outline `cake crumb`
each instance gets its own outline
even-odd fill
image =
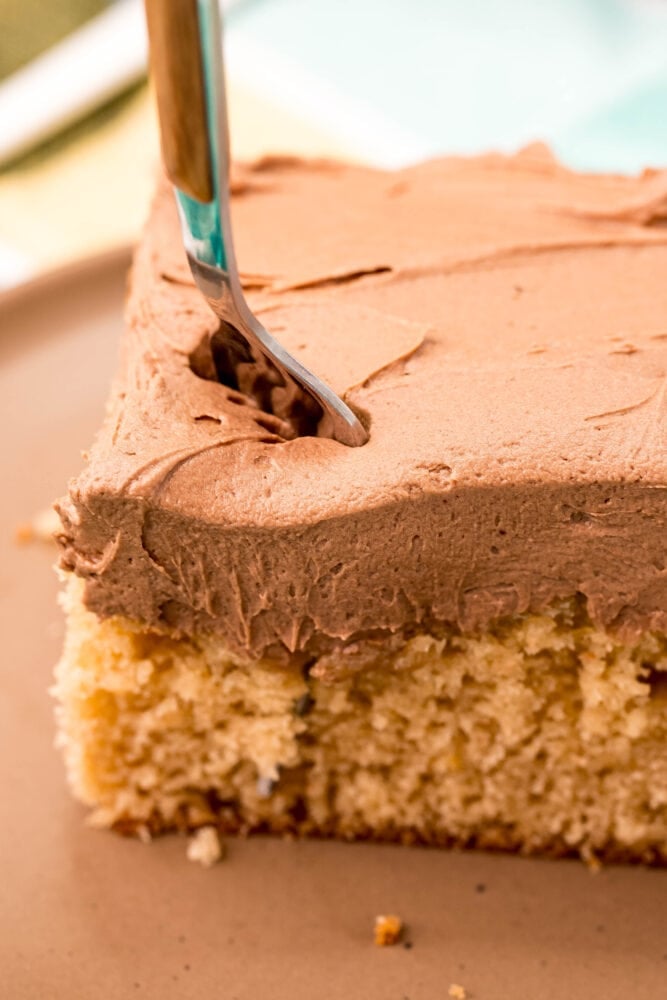
[[[396,944],[400,939],[403,929],[403,925],[401,919],[395,915],[380,915],[375,918],[374,936],[375,944],[382,947]]]
[[[598,874],[602,869],[602,863],[600,859],[589,845],[584,845],[580,852],[580,856],[591,874]]]
[[[200,828],[189,838],[187,849],[187,856],[188,860],[199,863],[204,867],[210,868],[224,857],[224,846],[220,840],[217,830],[214,826],[205,826]]]
[[[16,526],[14,534],[16,543],[22,545],[28,544],[34,540],[34,533],[32,524],[29,522],[22,522]]]
[[[44,542],[51,543],[55,541],[55,534],[62,529],[59,516],[54,508],[48,508],[39,512],[29,521],[19,523],[15,529],[15,542],[22,545],[34,542]]]
[[[464,987],[459,984],[454,983],[449,986],[448,992],[448,996],[454,1000],[466,1000],[467,996],[467,993]]]

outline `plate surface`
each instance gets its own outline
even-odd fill
[[[0,299],[0,449],[4,472],[0,503],[0,611],[4,644],[0,667],[0,786],[2,790],[0,921],[0,994],[8,1000],[97,1000],[219,998],[226,1000],[446,1000],[450,983],[461,983],[474,1000],[618,1000],[664,997],[667,990],[667,872],[617,867],[592,875],[581,864],[407,848],[265,839],[229,840],[227,859],[209,872],[185,860],[185,839],[170,836],[148,846],[85,827],[83,810],[67,795],[61,761],[53,746],[52,708],[47,690],[63,632],[52,571],[55,550],[45,543],[17,546],[14,531],[64,491],[100,421],[117,350],[128,254],[120,252],[43,278]],[[398,913],[408,925],[412,947],[376,948],[371,940],[375,914]]]

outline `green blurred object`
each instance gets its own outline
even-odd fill
[[[0,78],[6,77],[67,35],[77,27],[98,13],[109,4],[104,0],[0,0]]]

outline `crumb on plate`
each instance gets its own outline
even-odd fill
[[[403,926],[401,919],[395,915],[380,915],[375,918],[374,936],[375,944],[379,946],[385,946],[392,945],[398,942],[402,934]]]
[[[582,859],[586,865],[591,874],[596,874],[600,872],[602,868],[602,863],[599,857],[595,853],[593,849],[587,845],[582,848],[581,855]]]
[[[61,530],[61,523],[58,513],[52,508],[47,508],[37,513],[30,521],[18,523],[15,530],[15,539],[18,544],[28,544],[36,541],[49,543],[54,542],[54,535]]]
[[[459,984],[454,983],[449,986],[448,992],[448,996],[454,1000],[466,1000],[467,994],[465,988]]]
[[[224,848],[216,828],[210,825],[199,828],[189,839],[186,851],[188,860],[199,863],[206,868],[211,867],[224,857]]]

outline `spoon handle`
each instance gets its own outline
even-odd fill
[[[210,202],[214,195],[213,169],[208,134],[204,69],[200,37],[197,0],[145,0],[146,16],[150,42],[150,60],[158,107],[163,158],[169,178],[178,189],[200,202]]]

